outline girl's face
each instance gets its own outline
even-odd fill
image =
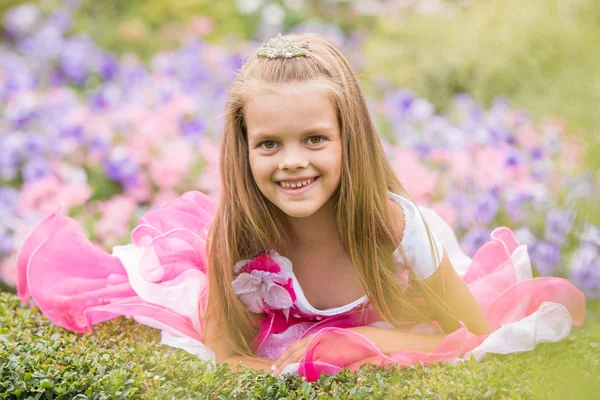
[[[250,167],[255,181],[266,198],[290,217],[301,218],[313,215],[326,204],[339,185],[341,178],[342,148],[340,131],[335,109],[326,90],[309,84],[294,85],[293,91],[277,91],[273,93],[265,93],[254,96],[247,105],[244,113],[247,129]]]

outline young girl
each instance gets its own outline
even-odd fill
[[[218,205],[200,192],[188,192],[164,208],[146,213],[132,233],[132,245],[115,247],[111,256],[95,248],[80,232],[75,222],[56,211],[40,224],[23,243],[18,256],[18,292],[23,303],[31,296],[50,321],[76,332],[87,332],[94,324],[122,315],[135,317],[136,321],[162,330],[162,343],[183,349],[204,359],[283,373],[295,371],[310,380],[367,363],[406,365],[484,356],[488,352],[503,353],[530,350],[540,341],[557,341],[567,336],[573,324],[582,324],[585,298],[570,282],[557,278],[532,278],[526,246],[519,246],[509,228],[497,228],[471,261],[460,250],[452,230],[433,211],[417,208],[394,174],[384,154],[356,78],[344,56],[328,42],[314,35],[274,37],[249,58],[231,86],[221,147],[221,190]]]

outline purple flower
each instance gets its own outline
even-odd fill
[[[585,243],[593,244],[600,247],[600,229],[598,226],[588,223],[587,222],[584,226],[583,232],[580,237],[581,241]]]
[[[106,80],[110,80],[114,78],[118,73],[119,63],[117,58],[113,55],[109,53],[105,53],[101,55],[100,68],[100,73],[102,77]]]
[[[25,138],[22,147],[21,152],[24,158],[28,159],[40,156],[43,154],[46,148],[46,141],[44,137],[39,134],[31,132],[29,132],[24,135]]]
[[[520,150],[512,149],[507,157],[506,162],[506,166],[516,167],[520,166],[524,163],[525,159],[525,158]]]
[[[81,142],[84,137],[85,132],[84,131],[84,127],[81,125],[73,125],[62,128],[59,133],[59,137],[62,139],[71,139],[77,142]]]
[[[12,237],[6,229],[0,228],[0,255],[2,255],[9,256],[12,251],[14,246],[14,242]]]
[[[561,248],[554,244],[546,241],[538,241],[528,248],[530,258],[533,264],[542,276],[553,276],[559,265],[561,254]]]
[[[58,28],[50,24],[45,24],[34,34],[24,39],[18,43],[18,48],[22,53],[35,60],[40,60],[37,62],[47,62],[50,60],[56,59],[59,55],[64,41],[63,35]]]
[[[34,29],[40,18],[41,14],[39,7],[31,3],[27,3],[7,10],[4,16],[4,28],[9,37],[16,39],[30,32]]]
[[[67,39],[64,43],[59,61],[60,63],[60,68],[65,77],[66,77],[76,84],[84,84],[89,75],[89,68],[91,60],[93,60],[96,54],[97,50],[93,42],[87,36],[80,36]]]
[[[491,236],[491,232],[487,229],[483,227],[476,227],[467,232],[467,234],[463,238],[460,245],[463,250],[468,256],[472,257],[481,246],[490,240]]]
[[[180,122],[180,126],[181,132],[184,137],[201,137],[205,133],[206,127],[206,123],[202,119],[198,118],[192,119],[184,119]]]
[[[136,183],[139,173],[139,168],[128,157],[127,151],[123,148],[115,148],[109,158],[108,157],[103,163],[104,171],[109,179],[121,183],[124,187],[128,187]]]
[[[68,9],[62,8],[63,9],[58,9],[54,11],[49,17],[47,22],[59,30],[63,34],[67,33],[71,28],[73,23],[73,19],[72,14]]]
[[[52,174],[52,167],[46,159],[40,158],[35,158],[26,162],[21,171],[24,181],[27,182],[33,181],[38,179]]]
[[[573,224],[573,213],[556,210],[551,210],[546,217],[546,222],[545,237],[547,240],[560,246],[564,244],[570,231],[571,231]]]
[[[582,291],[588,299],[593,299],[600,298],[600,262],[596,261],[576,269],[570,271],[567,278]]]
[[[600,259],[600,246],[594,244],[589,242],[582,242],[577,250],[572,254],[570,262],[570,270],[574,270],[595,262]]]
[[[491,193],[484,193],[477,197],[476,208],[476,218],[480,223],[487,224],[493,221],[498,212],[500,205],[499,199]]]
[[[19,191],[14,188],[6,186],[0,186],[0,207],[10,210],[14,209],[16,205],[19,195]]]
[[[402,90],[393,93],[387,97],[386,101],[390,104],[392,116],[396,116],[403,117],[408,111],[412,105],[415,100],[414,96],[411,91],[406,90]]]
[[[515,222],[521,222],[527,215],[527,211],[525,206],[533,200],[533,196],[525,194],[518,194],[520,195],[512,196],[507,202],[506,211],[511,220]]]

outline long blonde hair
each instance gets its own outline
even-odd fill
[[[238,260],[254,258],[261,253],[275,250],[283,252],[290,248],[288,234],[281,219],[279,210],[264,197],[253,179],[249,163],[244,111],[246,105],[258,88],[280,83],[321,81],[326,83],[335,105],[340,126],[342,145],[342,170],[340,186],[334,194],[335,207],[340,239],[356,270],[371,304],[383,320],[395,326],[408,319],[427,321],[427,315],[408,300],[409,292],[403,292],[398,280],[398,267],[392,254],[399,245],[399,233],[395,231],[389,204],[388,191],[410,198],[396,176],[385,154],[369,113],[356,77],[344,55],[329,42],[315,35],[286,36],[293,43],[309,42],[310,57],[296,57],[289,59],[274,59],[251,57],[247,60],[230,88],[220,152],[221,193],[218,209],[210,228],[207,252],[209,279],[209,298],[205,317],[219,320],[223,328],[228,330],[232,349],[240,355],[253,355],[252,342],[257,333],[260,316],[249,311],[232,290],[233,266]],[[401,256],[406,257],[400,246]]]

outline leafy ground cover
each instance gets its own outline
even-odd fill
[[[92,334],[78,335],[52,325],[38,310],[21,304],[16,296],[0,292],[0,398],[72,399],[131,399],[144,398],[161,399],[184,398],[213,399],[276,399],[361,399],[412,398],[417,397],[443,399],[466,398],[505,398],[578,399],[595,398],[600,388],[600,326],[594,318],[559,343],[540,344],[534,351],[522,354],[492,355],[480,362],[473,359],[461,364],[387,368],[366,366],[355,372],[345,370],[335,376],[322,376],[317,382],[307,383],[301,378],[292,376],[278,377],[250,370],[232,372],[223,365],[213,368],[184,351],[159,345],[159,332],[121,317],[97,326]],[[598,309],[597,305],[592,305],[590,312]]]

